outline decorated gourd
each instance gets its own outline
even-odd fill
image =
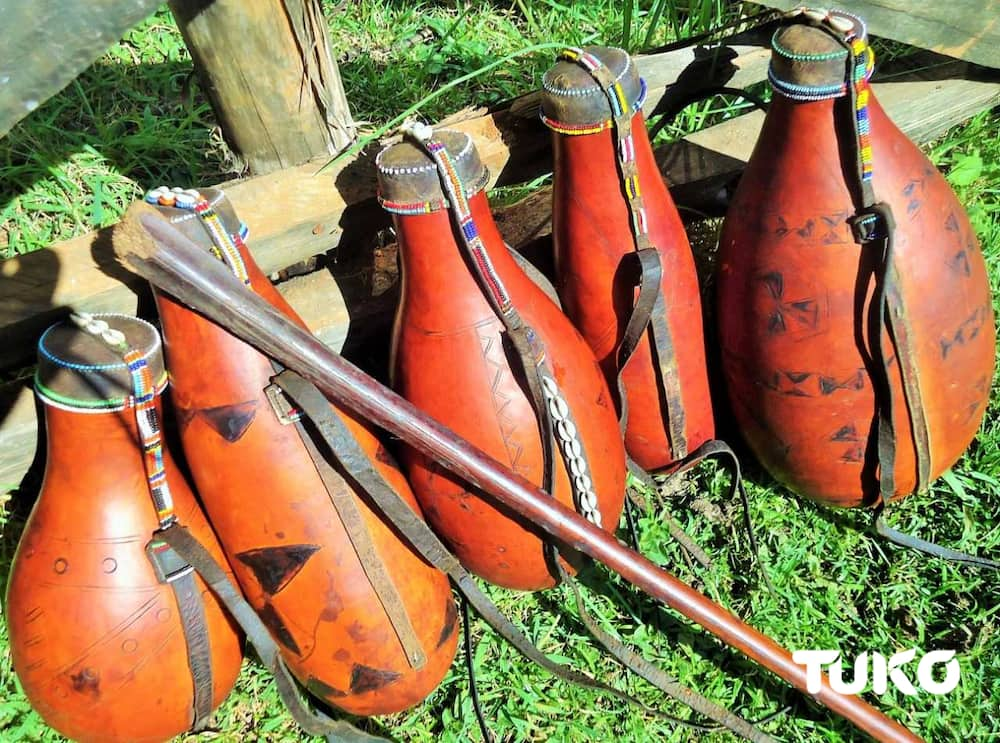
[[[365,715],[396,712],[423,700],[439,683],[452,662],[457,642],[457,613],[446,576],[421,560],[370,505],[323,443],[315,442],[295,407],[271,381],[279,369],[265,356],[167,295],[157,294],[182,443],[201,497],[245,595],[278,642],[288,666],[308,690],[325,701],[351,713]],[[246,248],[243,228],[224,193],[214,190],[178,192],[159,188],[147,197],[177,229],[225,262],[252,289],[298,323],[302,322],[257,267]],[[363,423],[335,408],[372,466],[416,511],[417,505],[392,457]]]
[[[612,398],[591,351],[553,301],[522,270],[500,237],[483,190],[488,175],[469,136],[444,130],[433,135],[420,126],[422,141],[403,141],[380,152],[377,165],[382,204],[393,216],[402,262],[402,295],[395,321],[391,367],[393,383],[402,396],[493,457],[609,531],[616,527],[623,501],[625,461]],[[477,490],[409,449],[404,456],[411,484],[429,520],[468,569],[491,582],[516,589],[533,590],[554,585],[557,573],[537,528],[484,498]],[[574,554],[563,545],[560,552],[572,562]],[[546,467],[546,438],[551,454]]]
[[[657,168],[647,134],[642,109],[646,89],[631,58],[621,49],[601,47],[565,50],[543,79],[542,119],[551,130],[554,154],[553,227],[558,290],[563,307],[600,362],[611,389],[616,391],[624,423],[625,446],[632,459],[644,469],[659,470],[675,464],[714,436],[713,412],[707,377],[699,284],[684,226]]]
[[[884,113],[867,83],[874,64],[862,21],[842,12],[805,11],[774,35],[770,78],[775,91],[761,135],[732,202],[721,236],[718,285],[719,330],[729,396],[738,424],[758,458],[775,477],[800,494],[825,503],[848,507],[887,501],[924,488],[959,457],[973,438],[985,411],[994,365],[994,319],[984,260],[965,212],[944,178]]]
[[[161,742],[205,724],[211,711],[225,699],[235,681],[242,659],[242,638],[201,578],[153,533],[176,520],[221,560],[221,551],[201,510],[160,439],[161,395],[166,383],[159,335],[149,323],[119,315],[100,315],[85,321],[92,333],[67,320],[51,327],[40,339],[36,392],[44,407],[47,455],[43,484],[14,556],[6,597],[6,614],[13,665],[29,700],[48,725],[75,741]]]

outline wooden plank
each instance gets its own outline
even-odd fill
[[[871,34],[895,40],[952,57],[991,67],[1000,67],[1000,55],[996,52],[1000,46],[1000,0],[951,0],[947,2],[914,2],[910,0],[838,0],[835,7],[852,13],[864,19]],[[789,10],[803,5],[799,0],[754,0],[760,4],[782,10]]]
[[[319,0],[172,0],[168,2],[209,97],[227,143],[253,174],[263,174],[337,153],[352,141],[354,129],[339,72],[330,52],[328,35]]]
[[[751,152],[762,122],[761,113],[752,113],[718,125],[656,150],[657,161],[679,204],[693,206],[700,211],[719,213]],[[385,336],[394,304],[393,293],[377,280],[350,283],[351,269],[337,275],[344,295],[326,270],[294,279],[278,287],[319,336],[336,347],[354,336],[351,345],[362,345],[366,339],[376,336],[383,347],[388,343]],[[987,84],[961,79],[918,79],[934,76],[926,69],[917,74],[892,72],[891,82],[876,83],[875,93],[890,116],[912,138],[919,142],[927,142],[979,111],[1000,102],[1000,84]],[[36,425],[30,389],[9,388],[0,392],[0,487],[18,482],[31,463],[35,445]],[[551,231],[550,190],[544,189],[513,206],[498,210],[497,221],[506,240],[513,245],[544,242]],[[359,262],[378,272],[378,255],[372,267],[372,256],[363,257]],[[374,300],[371,295],[381,292],[381,296]]]
[[[353,244],[389,222],[374,200],[375,181],[371,152],[354,160],[319,172],[323,162],[319,161],[223,185],[239,214],[248,223],[254,259],[269,274],[317,254]],[[112,227],[65,241],[48,249],[0,262],[0,370],[31,358],[34,341],[46,326],[70,307],[85,311],[135,312],[143,282],[115,264],[110,239]],[[550,170],[549,133],[537,119],[537,95],[531,93],[507,108],[491,113],[478,112],[449,126],[472,134],[491,175],[490,187],[526,181]],[[647,112],[676,95],[689,93],[693,86],[725,83],[742,86],[764,79],[768,53],[758,45],[733,41],[707,48],[688,49],[636,59],[649,87]],[[681,90],[672,84],[685,73]]]

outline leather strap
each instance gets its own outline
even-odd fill
[[[579,617],[587,630],[609,654],[613,659],[625,668],[635,673],[672,698],[686,705],[696,712],[754,743],[776,743],[775,739],[759,730],[750,723],[730,711],[683,685],[604,630],[587,610],[576,582],[564,574],[563,584],[568,586],[571,590]]]
[[[187,658],[193,684],[193,718],[192,731],[199,732],[207,728],[213,709],[213,679],[210,643],[206,622],[204,606],[194,575],[194,568],[186,561],[167,543],[158,539],[153,539],[146,545],[146,553],[160,582],[170,586],[176,600],[187,652]]]
[[[850,221],[856,242],[864,249],[876,250],[875,289],[871,305],[872,322],[864,322],[872,357],[879,367],[879,376],[876,380],[876,428],[879,477],[879,497],[874,514],[875,532],[895,543],[938,557],[976,566],[1000,569],[1000,563],[947,548],[891,528],[885,523],[884,512],[896,493],[895,472],[898,431],[903,425],[908,425],[912,438],[917,469],[916,493],[929,487],[931,456],[930,436],[923,403],[913,333],[899,283],[900,270],[894,250],[895,223],[890,204],[876,201],[873,185],[873,165],[870,148],[862,146],[869,136],[867,106],[868,73],[874,64],[865,37],[846,36],[826,21],[817,25],[848,51],[845,73],[847,96],[850,106],[850,146],[854,155],[853,181],[856,213]],[[895,360],[901,378],[908,421],[901,425],[894,411],[891,366]],[[885,346],[885,336],[890,336],[893,354]]]
[[[629,695],[589,676],[549,659],[496,607],[430,528],[378,473],[341,420],[332,411],[324,396],[308,382],[288,382],[298,376],[287,370],[274,380],[311,420],[331,450],[335,452],[342,465],[370,496],[374,504],[422,557],[449,576],[458,590],[479,615],[502,637],[524,656],[559,678],[584,687],[604,692],[643,710],[685,725],[691,724],[645,706]],[[679,700],[685,703],[697,696],[694,692],[685,692]],[[705,700],[697,710],[710,709],[712,703]]]
[[[273,675],[282,701],[300,727],[310,735],[325,736],[330,743],[383,743],[385,739],[362,732],[346,721],[333,719],[319,711],[310,709],[302,697],[296,682],[284,661],[277,645],[260,619],[212,556],[188,530],[176,523],[156,532],[155,536],[169,545],[186,563],[194,568],[238,623],[263,664]]]
[[[649,237],[646,212],[641,189],[632,131],[633,105],[626,100],[620,85],[612,71],[597,57],[581,49],[569,48],[560,53],[560,58],[576,63],[591,76],[608,99],[614,125],[618,169],[629,213],[635,251],[645,256],[640,258],[639,299],[643,299],[642,288],[645,284],[654,295],[648,311],[637,302],[627,325],[640,324],[643,332],[648,331],[659,371],[658,378],[663,410],[667,418],[667,430],[672,460],[680,460],[688,454],[682,391],[672,333],[668,323],[661,287],[661,270],[658,252]],[[641,335],[633,329],[633,338],[628,339],[632,347],[626,356],[630,357]],[[622,360],[621,346],[619,352],[619,376],[629,358]],[[624,387],[619,383],[620,399],[625,400]],[[647,251],[657,254],[655,262]]]
[[[354,549],[364,572],[390,622],[411,667],[419,669],[425,666],[427,659],[396,585],[387,571],[364,521],[364,517],[352,493],[346,491],[343,482],[328,460],[319,450],[314,440],[299,421],[296,425],[302,435],[301,439],[315,466]],[[300,377],[287,377],[284,381],[290,385],[308,384]],[[331,415],[337,414],[331,410]]]

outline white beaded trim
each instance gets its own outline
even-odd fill
[[[549,71],[543,77],[542,85],[545,91],[553,95],[566,97],[581,96],[586,96],[600,94],[604,94],[604,90],[598,85],[577,88],[563,89],[556,88],[550,84],[548,77]],[[631,68],[632,62],[631,56],[626,53],[626,64],[620,73],[616,77],[614,82],[619,83],[625,76]]]
[[[414,175],[437,170],[437,166],[432,162],[424,165],[405,167],[390,167],[382,164],[383,155],[397,145],[390,145],[377,154],[375,161],[376,167],[382,173],[389,176]],[[452,162],[456,165],[463,159],[469,156],[473,149],[473,141],[469,134],[462,132],[455,132],[465,137],[465,143],[459,152],[451,156]]]

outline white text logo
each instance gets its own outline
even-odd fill
[[[853,679],[845,681],[842,661],[838,650],[801,650],[793,652],[793,662],[806,667],[808,693],[815,694],[820,691],[823,666],[827,666],[830,684],[834,691],[844,694],[860,694],[869,688],[876,694],[881,695],[886,692],[890,680],[895,688],[904,695],[916,695],[917,691],[903,667],[915,659],[917,650],[912,648],[892,655],[888,660],[878,652],[863,652],[854,662]],[[935,650],[923,655],[916,667],[916,681],[919,688],[929,693],[939,695],[947,694],[956,688],[960,680],[960,667],[954,650]],[[936,665],[944,665],[943,680],[937,680],[933,671]]]

